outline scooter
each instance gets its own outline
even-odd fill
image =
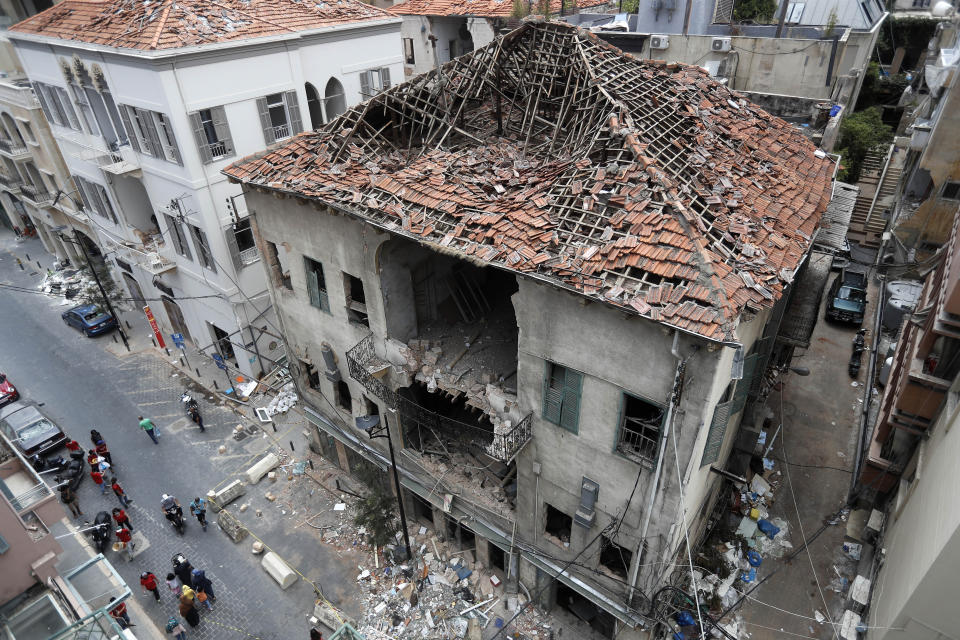
[[[60,467],[55,477],[57,484],[68,483],[72,490],[76,490],[86,476],[85,465],[83,458],[84,454],[78,451],[70,453],[70,459],[65,466]]]
[[[194,423],[200,426],[201,431],[205,431],[202,425],[202,420],[199,412],[199,408],[198,404],[188,393],[184,392],[181,397],[181,402],[185,404],[188,415]]]
[[[106,549],[110,541],[112,535],[111,516],[107,511],[102,511],[97,513],[93,524],[93,528],[91,534],[95,547],[99,553],[103,553]]]
[[[171,496],[164,494],[161,506],[166,518],[174,527],[180,535],[183,535],[185,530],[185,521],[182,509],[176,499]]]
[[[866,329],[859,329],[853,340],[852,351],[848,366],[848,373],[851,378],[857,378],[861,367],[862,355],[865,349],[865,340],[864,336]]]

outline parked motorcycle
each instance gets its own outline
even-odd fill
[[[167,494],[163,494],[161,505],[163,511],[166,519],[171,523],[180,535],[183,535],[185,530],[185,521],[182,508],[178,501],[174,497]]]
[[[199,426],[201,431],[204,431],[203,421],[199,411],[198,403],[188,393],[184,392],[181,396],[181,401],[186,407],[187,414],[195,424]]]
[[[90,534],[96,548],[99,553],[103,553],[108,546],[112,536],[112,532],[111,515],[105,511],[98,512],[92,525],[86,523],[91,527]]]
[[[859,329],[853,340],[851,356],[848,365],[848,373],[851,378],[857,378],[861,367],[862,359],[862,355],[865,349],[865,329]]]
[[[69,483],[70,488],[75,491],[87,475],[82,452],[79,451],[70,453],[70,459],[66,466],[61,468],[55,477],[57,484]]]

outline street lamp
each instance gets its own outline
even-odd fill
[[[76,230],[71,229],[73,232],[72,239],[68,239],[63,232],[68,227],[65,225],[61,225],[53,228],[61,239],[76,245],[80,247],[91,273],[97,285],[105,303],[110,313],[117,322],[117,328],[124,345],[129,352],[131,350],[126,336],[122,328],[121,319],[115,311],[109,298],[106,292],[85,245],[76,235]],[[55,205],[62,194],[62,191],[58,191],[57,197],[54,202]]]
[[[363,415],[355,418],[356,426],[367,434],[370,439],[385,437],[387,440],[398,505],[405,548],[404,558],[410,558],[412,551],[409,539],[408,531],[400,484],[390,430],[385,421],[382,424],[380,415]]]

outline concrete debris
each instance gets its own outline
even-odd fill
[[[297,403],[298,397],[295,391],[293,382],[289,382],[282,387],[280,392],[272,399],[266,408],[266,412],[270,416],[287,413],[286,412]]]

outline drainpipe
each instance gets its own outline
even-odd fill
[[[674,410],[676,389],[682,370],[683,359],[678,350],[679,338],[679,331],[675,330],[670,353],[675,358],[677,363],[674,380],[670,393],[670,397],[665,422],[667,429],[665,436],[661,439],[660,446],[653,478],[651,485],[637,549],[635,556],[636,560],[633,567],[629,581],[630,587],[626,604],[630,607],[638,578],[644,544],[647,534],[661,476],[664,456],[667,442],[672,432],[673,408]]]

